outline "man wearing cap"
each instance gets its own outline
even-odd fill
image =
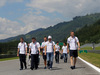
[[[36,42],[36,38],[34,37],[33,36],[32,41],[30,44],[29,49],[29,54],[32,54],[31,55],[31,68],[29,69],[33,70],[35,68],[36,71],[38,67],[38,50],[40,53],[40,46],[39,42]],[[30,52],[31,52],[32,53],[30,53]]]
[[[52,69],[53,61],[53,57],[55,54],[55,43],[56,42],[52,41],[52,37],[50,36],[48,36],[48,40],[45,45],[45,55],[47,55],[47,63],[48,69],[52,70],[50,69]]]
[[[80,50],[80,44],[78,39],[75,35],[74,37],[74,33],[73,30],[70,34],[70,36],[67,40],[67,48],[69,53],[70,51],[70,55],[71,67],[69,68],[74,69],[75,69],[76,62],[78,55],[78,50]],[[74,57],[74,61],[73,59]]]
[[[17,56],[19,56],[20,62],[20,70],[23,70],[23,63],[25,67],[25,69],[27,69],[26,62],[27,49],[27,45],[25,41],[24,43],[24,40],[21,36],[20,40],[20,44],[19,42],[18,47]]]

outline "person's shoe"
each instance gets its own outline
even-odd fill
[[[24,68],[27,69],[27,67]]]
[[[33,70],[33,68],[30,69]]]
[[[69,67],[73,70],[74,69],[73,66]]]
[[[73,66],[73,69],[75,69],[75,66]]]
[[[32,70],[34,69],[30,67],[31,71]]]
[[[49,69],[52,70],[52,68]]]
[[[22,70],[24,69],[19,69]]]
[[[46,67],[43,68],[46,69]]]

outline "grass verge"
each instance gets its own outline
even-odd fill
[[[87,47],[89,46],[81,48],[81,50],[93,50],[92,47]],[[100,50],[100,47],[95,47],[95,50]]]
[[[79,56],[83,59],[92,64],[100,68],[100,54],[92,53],[82,53],[80,54],[79,52]]]
[[[84,47],[82,48],[80,49],[82,50],[93,50],[92,47]]]

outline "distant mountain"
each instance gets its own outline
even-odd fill
[[[73,20],[67,22],[63,22],[56,24],[58,25],[51,26],[45,29],[41,28],[36,30],[34,30],[24,35],[21,35],[17,36],[2,40],[0,40],[0,42],[7,42],[12,41],[19,40],[20,37],[24,37],[24,39],[28,42],[30,42],[32,37],[36,37],[39,42],[42,42],[43,41],[43,37],[46,36],[50,35],[53,36],[53,40],[56,41],[61,41],[69,35],[70,31],[78,31],[78,30],[86,25],[87,25],[87,26],[92,24],[96,22],[96,21],[100,19],[100,13],[94,13],[96,14],[92,14],[84,16],[77,16],[73,18]]]

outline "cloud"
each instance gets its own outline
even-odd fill
[[[45,28],[63,21],[65,17],[66,18],[73,18],[75,16],[84,15],[90,13],[100,12],[100,0],[28,0],[30,1],[26,3],[27,8],[23,10],[28,12],[24,14],[15,21],[7,20],[9,19],[0,17],[0,39],[6,38],[14,36],[21,34],[24,34],[32,30],[34,30],[40,28]],[[2,7],[6,5],[6,3],[13,3],[18,2],[22,2],[25,0],[1,0],[0,3],[0,7]],[[21,20],[18,22],[16,21]],[[23,24],[23,25],[20,24],[24,23]],[[61,16],[58,15],[60,14]],[[55,15],[56,13],[56,17]]]
[[[61,13],[62,14],[66,17],[71,17],[72,19],[73,16],[82,15],[89,13],[91,13],[100,12],[100,8],[99,10],[100,6],[100,0],[30,0],[30,3],[28,3],[25,5],[31,8],[38,9],[40,9],[50,13],[57,12]]]
[[[6,2],[6,0],[1,0],[0,3],[0,7],[4,6]]]
[[[19,23],[16,21],[12,21],[5,18],[0,17],[0,39],[4,39],[9,37],[16,36],[20,34],[25,34],[33,30],[40,28],[45,28],[49,26],[53,25],[63,20],[59,19],[61,18],[56,18],[52,19],[45,16],[38,15],[38,16],[33,14],[27,13],[29,14],[26,14],[19,19],[22,23],[23,22],[24,25],[21,25],[21,23]]]
[[[0,39],[6,38],[18,35],[20,32],[20,34],[23,33],[22,29],[22,25],[21,27],[19,23],[15,21],[11,21],[5,18],[0,17]]]
[[[61,22],[63,20],[59,18],[53,18],[53,19],[45,16],[39,15],[34,15],[34,11],[32,14],[32,12],[28,12],[30,13],[26,14],[19,19],[20,21],[24,23],[25,27],[23,29],[27,32],[32,31],[30,30],[34,30],[40,28],[45,28],[56,24],[57,23]],[[36,14],[38,14],[37,12]],[[39,13],[40,13],[40,12],[39,11]]]
[[[7,2],[10,3],[21,2],[25,1],[23,0],[0,0],[0,7],[1,7],[5,6]]]

